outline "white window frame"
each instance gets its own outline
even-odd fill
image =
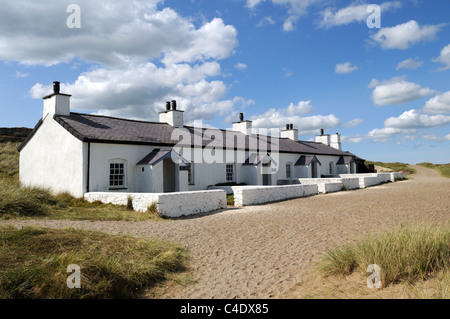
[[[122,159],[113,159],[108,161],[108,173],[109,171],[108,178],[109,176],[108,181],[109,189],[112,190],[128,189],[127,180],[127,164],[126,160]],[[113,185],[115,184],[114,180],[114,176],[118,176],[117,181],[117,185]]]
[[[292,179],[292,162],[287,162],[286,165],[286,179]]]
[[[189,167],[188,168],[188,185],[195,185],[195,178],[194,171],[195,173],[194,163],[190,163]]]
[[[226,182],[229,183],[235,182],[235,167],[234,163],[227,163],[226,166]],[[231,166],[231,180],[227,177],[229,177],[230,170],[229,169]]]

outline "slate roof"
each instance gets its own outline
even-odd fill
[[[351,156],[341,156],[336,164],[339,165],[347,165],[351,162],[354,161],[353,157]]]
[[[147,155],[141,160],[136,164],[139,165],[155,165],[166,158],[177,158],[178,160],[186,165],[189,165],[189,163],[177,153],[173,150],[167,150],[155,149]]]
[[[203,147],[207,146],[213,139],[217,139],[217,146],[238,149],[244,148],[251,151],[262,151],[257,147],[260,145],[266,145],[264,150],[271,151],[273,145],[282,153],[295,153],[321,155],[354,156],[353,154],[336,149],[320,143],[305,141],[293,141],[287,138],[271,137],[260,135],[247,136],[239,132],[223,130],[209,130],[205,128],[200,129],[188,126],[183,127],[189,133],[191,140],[187,137],[177,137],[177,139],[172,139],[173,127],[166,123],[132,120],[96,115],[77,113],[71,112],[70,116],[54,115],[54,119],[69,132],[81,141],[88,142],[123,144],[137,144],[142,145],[165,146],[169,147],[175,145],[181,140],[187,144],[191,143],[200,136],[200,130],[202,130],[202,135],[210,131],[210,139],[204,139],[201,141]],[[19,147],[19,151],[23,148],[31,137],[30,137]],[[37,126],[30,135],[34,134],[40,125]]]

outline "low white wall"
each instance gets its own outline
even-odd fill
[[[128,200],[129,195],[132,200],[134,210],[140,212],[147,212],[147,207],[156,202],[158,211],[161,215],[172,218],[176,217],[185,216],[213,211],[220,209],[226,208],[226,192],[223,190],[211,190],[209,191],[177,192],[173,193],[120,193],[96,192],[84,194],[84,198],[89,202],[100,201],[104,203],[109,203],[117,205],[126,205]]]
[[[235,206],[239,207],[247,205],[251,205],[260,204],[307,196],[318,194],[318,185],[288,185],[286,186],[233,186]]]

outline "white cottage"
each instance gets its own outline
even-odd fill
[[[357,172],[357,164],[365,161],[350,153],[342,151],[339,134],[325,136],[323,129],[315,142],[298,141],[298,131],[289,123],[278,138],[254,133],[251,121],[244,120],[242,112],[238,122],[233,123],[233,130],[217,130],[185,126],[183,120],[183,111],[177,110],[176,101],[166,102],[166,110],[159,113],[159,122],[142,121],[70,112],[70,95],[60,93],[59,82],[54,82],[53,93],[44,97],[43,117],[19,148],[20,156],[20,180],[23,185],[48,187],[55,192],[68,192],[79,198],[88,192],[156,193],[199,190],[204,190],[211,186],[227,184],[270,185],[294,184],[298,178],[316,178]]]

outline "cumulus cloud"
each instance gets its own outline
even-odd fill
[[[247,70],[248,66],[246,64],[242,63],[236,63],[234,67],[239,70]]]
[[[405,69],[416,69],[422,66],[423,65],[423,61],[418,61],[414,60],[411,58],[409,58],[398,63],[396,70]]]
[[[371,13],[366,11],[369,5],[370,4],[365,3],[361,4],[353,4],[346,7],[338,10],[333,8],[327,8],[320,13],[321,17],[319,24],[320,27],[325,28],[329,28],[337,26],[346,25],[355,22],[365,22]],[[384,12],[400,8],[402,4],[398,1],[391,2],[385,2],[380,5],[381,11]]]
[[[253,122],[253,126],[257,128],[283,128],[288,123],[292,123],[297,128],[298,128],[301,134],[307,134],[312,132],[321,128],[328,129],[338,126],[341,122],[334,114],[326,115],[319,115],[305,116],[305,115],[315,110],[310,101],[302,101],[296,104],[292,103],[287,107],[278,109],[272,108],[265,113],[260,115],[255,115],[250,118]]]
[[[220,65],[216,62],[210,62],[194,66],[187,64],[176,64],[166,67],[157,67],[154,63],[146,62],[146,63],[130,65],[126,70],[109,69],[101,68],[81,74],[74,83],[62,83],[61,92],[72,94],[71,104],[73,109],[80,111],[89,111],[104,115],[152,120],[158,120],[157,112],[164,110],[165,101],[174,99],[178,101],[179,108],[185,111],[185,121],[191,121],[195,119],[209,120],[218,115],[227,115],[236,108],[241,108],[250,102],[240,97],[236,97],[230,100],[224,99],[228,89],[222,81],[207,81],[206,78],[220,74]],[[30,91],[32,97],[39,98],[52,92],[52,87],[37,83]]]
[[[209,79],[221,75],[220,60],[231,56],[238,44],[236,29],[219,18],[214,18],[199,25],[194,24],[194,19],[183,16],[171,8],[165,6],[163,0],[137,0],[129,2],[120,0],[76,1],[81,10],[81,29],[69,29],[65,23],[70,13],[66,12],[68,2],[54,0],[43,3],[30,0],[18,0],[4,3],[0,12],[0,61],[16,61],[23,64],[50,66],[62,63],[73,63],[74,67],[82,59],[91,69],[83,73],[72,83],[62,83],[62,91],[72,95],[72,106],[74,110],[121,117],[156,120],[158,111],[164,110],[164,101],[176,99],[182,109],[186,110],[185,122],[195,119],[210,120],[216,115],[226,116],[252,103],[241,97],[224,98],[229,89],[223,81]],[[36,83],[30,90],[31,97],[40,98],[53,90],[46,83]]]
[[[441,71],[442,71],[450,69],[450,44],[449,44],[441,50],[440,55],[440,56],[434,59],[433,58],[433,62],[436,62],[444,64],[444,67],[439,69]]]
[[[369,85],[369,88],[374,88],[372,95],[372,100],[376,106],[392,105],[403,104],[407,102],[422,98],[433,94],[435,92],[428,88],[423,88],[419,85],[415,83],[407,81],[405,77],[395,77],[389,80],[380,82],[374,78]]]
[[[81,10],[81,29],[71,29],[66,26],[66,20],[69,15],[66,11],[67,2],[61,1],[54,1],[42,3],[31,0],[18,0],[2,4],[0,15],[0,59],[28,64],[52,65],[64,62],[69,62],[76,57],[89,62],[93,62],[110,67],[125,67],[130,61],[136,63],[147,61],[150,59],[163,57],[162,61],[167,64],[200,61],[211,59],[222,59],[229,56],[237,45],[237,31],[233,26],[227,25],[219,18],[215,18],[198,28],[187,18],[181,16],[171,8],[157,9],[162,0],[138,0],[130,2],[114,0],[91,1],[83,0],[76,1]]]
[[[365,121],[362,119],[356,118],[346,123],[345,124],[346,127],[356,127],[362,124]]]
[[[415,132],[415,130],[406,129],[394,128],[388,128],[384,127],[386,128],[372,130],[367,134],[367,138],[368,138],[376,142],[385,142],[389,140],[394,137],[398,136],[402,134],[409,134]]]
[[[349,62],[344,62],[346,63],[338,64],[335,67],[335,73],[340,74],[345,74],[350,73],[359,69],[357,68],[359,67],[351,65],[351,63]]]
[[[450,91],[449,91],[442,94],[440,94],[428,100],[422,110],[422,112],[428,113],[431,114],[450,114]]]
[[[434,40],[436,34],[442,27],[442,25],[432,25],[420,26],[416,21],[412,20],[411,21],[392,27],[383,28],[370,37],[374,42],[378,44],[384,49],[399,49],[403,50],[409,48],[413,45],[422,42],[428,42]]]
[[[428,115],[420,113],[417,110],[413,109],[403,113],[398,117],[394,117],[388,118],[385,122],[385,127],[393,129],[418,129],[436,127],[445,125],[450,123],[450,116],[446,115]]]

